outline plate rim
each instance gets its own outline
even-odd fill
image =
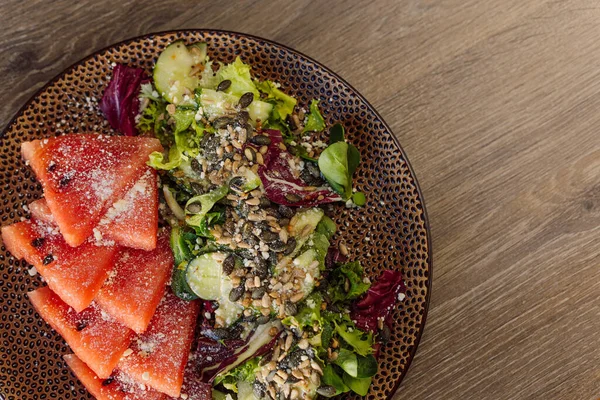
[[[50,86],[81,64],[92,58],[97,54],[118,46],[159,35],[178,34],[191,32],[202,33],[214,33],[237,37],[246,37],[280,47],[288,52],[296,54],[308,60],[333,76],[346,86],[359,98],[363,101],[366,105],[379,119],[383,125],[391,134],[392,140],[400,150],[410,173],[413,178],[417,193],[421,200],[422,213],[428,246],[427,253],[429,267],[424,310],[422,317],[422,326],[417,335],[404,370],[400,374],[399,378],[387,398],[388,400],[394,397],[407,374],[414,359],[425,330],[431,297],[433,278],[433,265],[431,228],[424,198],[419,182],[405,150],[391,128],[372,104],[353,86],[338,74],[320,62],[302,52],[273,40],[264,38],[256,35],[230,30],[206,28],[191,28],[159,31],[155,31],[131,37],[98,49],[71,64],[56,75],[31,95],[12,117],[0,134],[0,145],[6,134],[33,101]],[[2,393],[0,393],[0,399],[4,399]]]

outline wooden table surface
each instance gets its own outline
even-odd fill
[[[596,0],[505,0],[501,1],[467,0],[304,1],[182,2],[177,4],[163,0],[129,1],[3,0],[0,9],[0,127],[4,127],[12,116],[38,88],[75,61],[96,50],[129,37],[160,30],[191,28],[217,28],[245,32],[284,43],[322,62],[350,82],[376,107],[402,142],[421,184],[432,226],[434,263],[433,293],[426,329],[415,360],[395,399],[598,399],[600,395],[600,3]]]

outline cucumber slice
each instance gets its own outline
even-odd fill
[[[254,100],[248,107],[248,112],[251,119],[255,122],[260,119],[260,121],[265,122],[268,120],[271,113],[273,109],[273,105],[269,103],[258,100]]]
[[[235,112],[235,107],[239,100],[239,98],[224,92],[220,92],[210,89],[202,89],[200,96],[200,102],[205,114],[209,119],[221,116],[231,112]]]
[[[188,50],[192,56],[194,64],[203,64],[206,62],[207,52],[207,42],[197,42],[187,46]]]
[[[222,296],[222,282],[225,278],[222,272],[222,262],[227,256],[225,253],[215,252],[204,254],[191,260],[187,266],[186,275],[186,280],[193,293],[205,300],[219,300]]]
[[[191,96],[189,101],[183,100],[187,93],[193,93],[198,84],[198,78],[190,75],[193,66],[196,64],[193,56],[185,45],[183,41],[177,41],[170,44],[160,55],[154,67],[153,76],[154,84],[158,92],[169,102],[175,104],[187,104],[193,102],[193,96]]]
[[[291,220],[289,226],[289,230],[291,235],[297,237],[307,237],[314,231],[324,215],[323,209],[315,208],[311,208],[309,209],[299,210],[294,216]]]

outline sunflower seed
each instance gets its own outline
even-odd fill
[[[187,210],[191,213],[195,214],[199,213],[202,209],[202,207],[200,203],[191,203],[191,204],[187,206]]]
[[[256,157],[256,153],[255,150],[250,147],[246,147],[244,154],[249,161],[255,161]]]
[[[288,315],[293,316],[297,314],[297,308],[296,304],[293,303],[288,301],[285,305],[285,311],[286,315]]]
[[[243,187],[245,184],[245,180],[244,178],[240,176],[236,176],[230,180],[229,185],[230,189],[238,193],[243,193]]]
[[[248,107],[253,101],[254,99],[254,95],[252,92],[248,92],[244,94],[243,94],[240,99],[238,103],[238,105],[240,108],[244,108]]]
[[[218,91],[224,91],[228,89],[231,85],[231,80],[227,80],[224,80],[219,83],[216,89]]]

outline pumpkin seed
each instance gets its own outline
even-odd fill
[[[244,294],[245,293],[245,289],[244,285],[240,285],[230,291],[229,298],[230,301],[235,302],[239,300]]]
[[[279,240],[279,235],[276,233],[272,232],[269,230],[264,230],[260,233],[259,237],[262,241],[268,244],[276,241]]]
[[[262,299],[262,298],[266,292],[266,288],[263,286],[260,287],[255,289],[254,289],[252,293],[252,299],[256,300],[258,299]]]
[[[236,124],[243,128],[248,123],[249,117],[249,113],[246,111],[240,111],[237,115],[235,119]]]
[[[317,390],[317,393],[323,396],[327,397],[331,397],[335,396],[336,392],[336,388],[330,385],[322,385],[324,386],[320,386]]]
[[[256,145],[261,146],[267,145],[267,146],[271,144],[271,140],[268,136],[264,135],[255,135],[257,136],[253,136],[250,140],[250,142]]]
[[[213,121],[213,127],[216,129],[222,129],[227,127],[227,125],[232,125],[234,121],[233,120],[232,118],[228,117],[219,117]]]
[[[190,164],[193,171],[199,174],[203,172],[202,166],[198,160],[194,158],[193,157],[190,163]]]
[[[282,252],[286,250],[286,244],[281,241],[278,239],[269,245],[270,249],[275,252],[277,253]]]
[[[233,255],[229,255],[223,262],[222,266],[223,270],[223,273],[228,276],[232,273],[235,267],[235,256]]]
[[[287,200],[292,203],[295,203],[301,201],[302,199],[300,196],[294,193],[286,193],[285,196],[286,200]]]
[[[283,252],[284,255],[289,255],[295,250],[296,246],[296,239],[292,237],[293,238],[289,238],[287,243]]]
[[[290,219],[295,215],[295,211],[290,207],[284,205],[280,205],[278,209],[279,214],[283,217],[286,218]],[[284,226],[281,224],[280,224],[280,225]]]
[[[248,92],[241,96],[241,97],[238,103],[238,105],[240,108],[244,108],[248,107],[253,101],[254,99],[254,95],[252,92]]]
[[[238,193],[243,193],[243,187],[245,184],[245,180],[244,178],[240,176],[236,176],[230,180],[229,185],[230,189]]]
[[[216,89],[218,91],[224,91],[228,89],[231,85],[231,80],[227,80],[224,80],[219,83]]]

